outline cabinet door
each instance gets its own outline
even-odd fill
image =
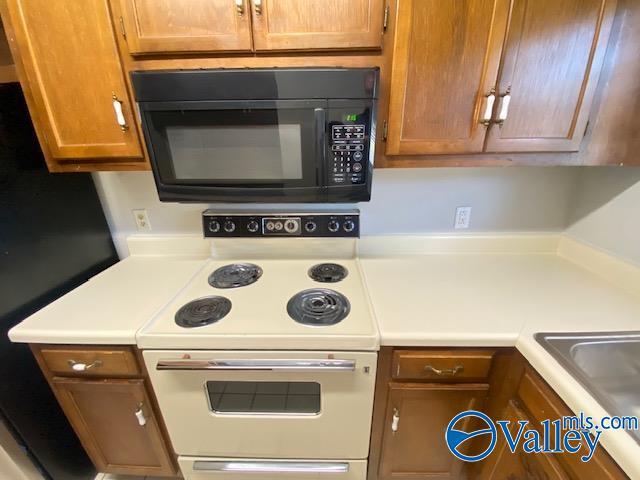
[[[602,66],[615,8],[615,0],[514,0],[503,55],[496,106],[496,122],[489,133],[486,150],[496,152],[577,151],[585,131],[590,109]]]
[[[106,473],[145,475],[171,475],[175,473],[170,456],[152,411],[152,407],[145,391],[144,381],[140,379],[132,380],[92,380],[53,378],[52,384],[58,400],[85,449],[99,471]],[[143,415],[147,422],[141,426],[139,420]]]
[[[250,0],[253,5],[253,22],[254,44],[256,50],[338,49],[381,48],[382,29],[384,5],[382,0]]]
[[[142,153],[136,129],[133,125],[132,105],[129,99],[115,39],[107,0],[7,0],[8,11],[26,81],[22,78],[33,122],[44,144],[43,149],[57,159],[71,159],[117,157],[141,157]],[[121,126],[116,115],[114,100],[122,109]]]
[[[553,454],[526,454],[519,448],[514,454],[509,450],[506,440],[499,434],[495,450],[486,460],[479,477],[483,480],[501,479],[524,480],[569,480],[569,476],[564,471]],[[511,401],[505,412],[503,419],[510,421],[509,429],[514,439],[519,428],[518,421],[527,421],[532,424],[531,420]]]
[[[384,428],[379,475],[379,480],[404,479],[420,480],[425,479],[433,480],[462,478],[463,462],[459,460],[449,451],[445,441],[445,431],[448,424],[455,415],[465,410],[481,408],[487,393],[488,385],[482,384],[395,384],[391,383],[386,418],[386,424]]]
[[[405,154],[434,154],[482,152],[487,128],[481,121],[487,107],[487,99],[496,81],[510,0],[460,0],[444,2],[440,0],[398,0],[398,5],[390,96],[388,140],[386,153],[390,155]]]
[[[251,36],[250,13],[247,0],[120,0],[128,47],[131,54],[167,52],[222,51],[250,51],[252,47]]]

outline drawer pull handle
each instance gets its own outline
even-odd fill
[[[82,362],[77,362],[73,360],[68,360],[69,366],[76,372],[83,372],[88,370],[94,368],[102,366],[103,362],[101,360],[97,360],[90,364],[80,363]]]
[[[433,373],[439,376],[454,376],[463,371],[464,367],[461,365],[457,365],[450,369],[439,369],[431,365],[426,365],[424,369],[428,372]]]
[[[138,406],[138,408],[134,413],[139,425],[141,426],[145,426],[147,422],[143,409],[143,405],[141,402]]]
[[[399,422],[400,418],[398,409],[394,407],[393,411],[393,415],[392,420],[391,429],[393,433],[397,432],[399,426]]]

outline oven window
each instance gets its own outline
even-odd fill
[[[218,413],[280,414],[297,414],[314,415],[320,413],[320,384],[316,382],[266,382],[244,381],[206,381],[206,387],[210,405],[213,412]]]
[[[300,124],[275,124],[277,125],[220,126],[171,126],[165,129],[172,158],[180,160],[173,164],[176,179],[183,180],[210,178],[222,181],[242,178],[250,181],[303,179],[302,164],[301,129]]]

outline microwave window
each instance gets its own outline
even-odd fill
[[[236,413],[251,414],[271,414],[316,415],[320,413],[320,384],[315,382],[223,381],[207,381],[206,386],[210,407],[213,412],[221,414],[232,414]]]
[[[193,180],[208,178],[220,180],[234,180],[238,179],[262,181],[277,180],[295,180],[303,178],[301,124],[279,124],[269,125],[169,126],[165,129],[176,179]]]

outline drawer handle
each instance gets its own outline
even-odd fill
[[[143,410],[143,405],[144,404],[140,403],[137,409],[134,413],[139,425],[141,426],[145,426],[147,422],[147,420]]]
[[[97,360],[90,364],[80,363],[82,362],[77,362],[73,360],[68,360],[69,366],[76,372],[83,372],[93,368],[101,367],[103,363],[101,360]]]
[[[245,473],[250,474],[259,473],[272,474],[289,473],[312,474],[326,474],[347,473],[349,470],[349,464],[341,462],[299,462],[259,461],[211,461],[199,460],[194,462],[193,467],[193,471],[212,472],[218,472]],[[317,478],[317,475],[313,475],[313,478]],[[242,476],[247,478],[247,475]]]
[[[439,376],[454,376],[463,371],[464,369],[463,365],[457,365],[450,369],[439,369],[431,365],[427,365],[423,368],[428,372],[433,373]]]

